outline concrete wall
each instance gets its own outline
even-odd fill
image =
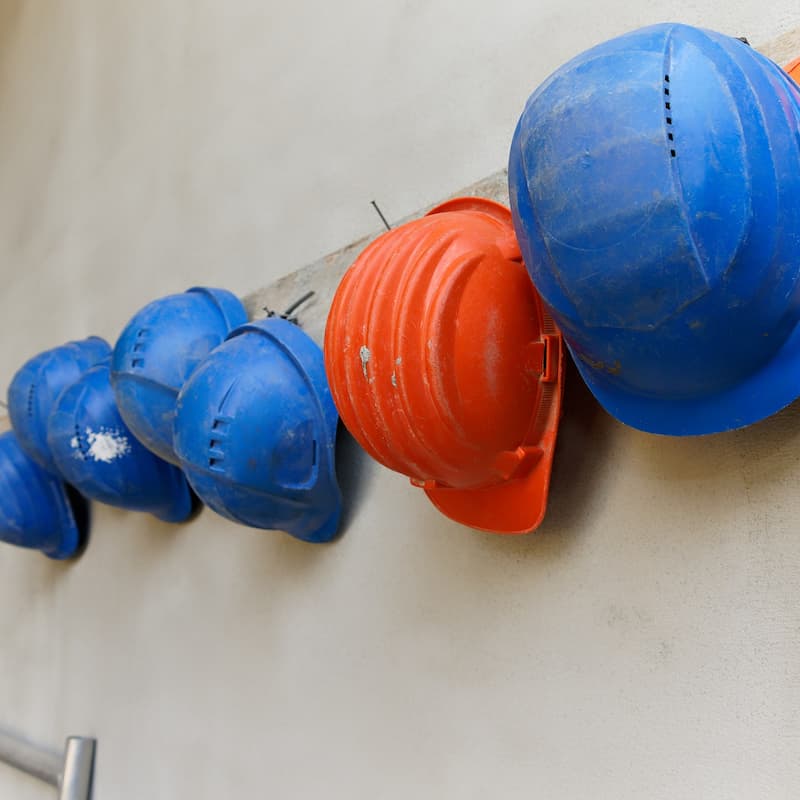
[[[572,374],[548,517],[538,534],[511,540],[479,534],[447,521],[404,478],[372,465],[347,446],[341,460],[350,507],[348,529],[333,546],[317,547],[226,523],[209,512],[182,528],[96,506],[93,541],[81,562],[65,566],[13,548],[0,548],[0,722],[52,746],[72,732],[99,737],[96,798],[288,798],[795,798],[800,792],[800,499],[800,408],[743,431],[704,439],[662,439],[623,428],[599,410]],[[113,340],[128,317],[149,298],[197,283],[221,284],[244,294],[377,228],[371,198],[394,220],[504,166],[512,129],[527,94],[557,65],[586,46],[635,26],[669,17],[766,42],[798,26],[797,0],[767,3],[676,0],[668,8],[613,0],[601,6],[581,0],[544,3],[432,0],[269,3],[252,1],[0,0],[0,383],[6,383],[22,359],[63,340],[97,332]],[[0,797],[24,800],[51,796],[47,788],[0,766]]]

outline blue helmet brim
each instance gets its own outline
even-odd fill
[[[59,478],[47,472],[23,452],[13,431],[0,434],[0,540],[16,545],[39,550],[52,559],[62,560],[77,557],[83,550],[88,540],[89,524],[89,508],[86,499]]]
[[[800,396],[800,326],[797,326],[782,347],[770,361],[747,379],[720,393],[700,398],[673,398],[636,395],[622,390],[610,380],[604,380],[603,374],[583,361],[570,349],[579,372],[597,400],[606,411],[628,426],[650,433],[677,436],[705,435],[741,428],[764,419],[789,405]]]
[[[190,487],[183,474],[176,469],[176,477],[171,494],[171,501],[168,507],[151,512],[158,519],[167,523],[182,523],[187,521],[194,515],[196,503],[193,497]]]

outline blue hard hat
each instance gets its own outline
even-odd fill
[[[114,506],[130,510],[149,512],[165,522],[183,522],[193,513],[191,493],[185,478],[179,469],[158,458],[135,439],[123,421],[116,407],[107,362],[91,369],[60,395],[48,422],[48,444],[60,473],[86,497]]]
[[[240,300],[227,290],[197,287],[180,294],[170,295],[151,302],[133,317],[123,331],[114,349],[111,368],[111,379],[119,410],[125,422],[139,441],[163,459],[177,465],[173,447],[173,424],[178,393],[186,379],[211,350],[221,343],[232,329],[246,322],[247,314]]]
[[[40,550],[53,559],[67,559],[79,555],[87,542],[89,525],[88,504],[76,491],[43,469],[24,452],[14,432],[10,431],[0,435],[0,540],[18,546]]]
[[[11,423],[20,444],[28,455],[48,471],[58,474],[47,445],[47,423],[49,415],[61,391],[80,377],[87,369],[109,357],[111,350],[107,342],[97,336],[68,343],[41,353],[27,361],[14,376],[8,390],[8,407]]]
[[[509,185],[514,224],[529,273],[561,329],[584,379],[603,406],[622,422],[646,431],[675,435],[710,433],[744,426],[776,412],[800,395],[800,91],[776,65],[737,39],[683,25],[662,24],[632,32],[588,50],[559,69],[532,94],[517,125],[510,151]]]
[[[335,441],[338,418],[325,376],[322,351],[302,330],[284,319],[272,318],[241,326],[197,368],[180,392],[175,427],[175,450],[191,484],[202,501],[226,518],[252,527],[283,530],[304,541],[321,542],[331,539],[337,531],[341,510],[341,497],[335,474]]]

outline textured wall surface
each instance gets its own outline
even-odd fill
[[[341,477],[348,500],[347,528],[337,543],[321,547],[229,524],[207,511],[184,528],[96,506],[91,546],[76,565],[53,564],[37,554],[0,547],[0,722],[52,746],[72,732],[99,737],[96,798],[480,798],[796,798],[800,792],[800,406],[738,433],[680,441],[641,434],[609,420],[571,372],[548,517],[537,534],[511,540],[479,534],[447,521],[405,479],[373,465],[346,439],[339,451]],[[503,167],[513,126],[529,92],[557,65],[592,43],[664,16],[778,44],[788,58],[799,19],[796,0],[766,3],[677,0],[668,9],[618,0],[484,3],[462,0],[264,3],[253,0],[114,3],[101,0],[0,0],[0,381],[5,385],[22,359],[63,340],[97,332],[113,340],[131,313],[154,296],[200,283],[225,285],[243,295],[378,229],[371,199],[394,221]],[[0,798],[50,798],[48,788],[0,766]]]

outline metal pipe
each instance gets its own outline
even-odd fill
[[[58,787],[63,765],[63,756],[53,751],[43,749],[5,730],[0,729],[0,761],[41,780],[53,786]]]
[[[90,800],[96,743],[95,739],[84,737],[68,737],[63,754],[39,747],[8,731],[0,729],[0,761],[28,774],[58,789],[58,800]]]
[[[89,800],[91,794],[95,749],[96,743],[94,739],[83,737],[69,737],[66,742],[63,769],[60,785],[59,800]]]

